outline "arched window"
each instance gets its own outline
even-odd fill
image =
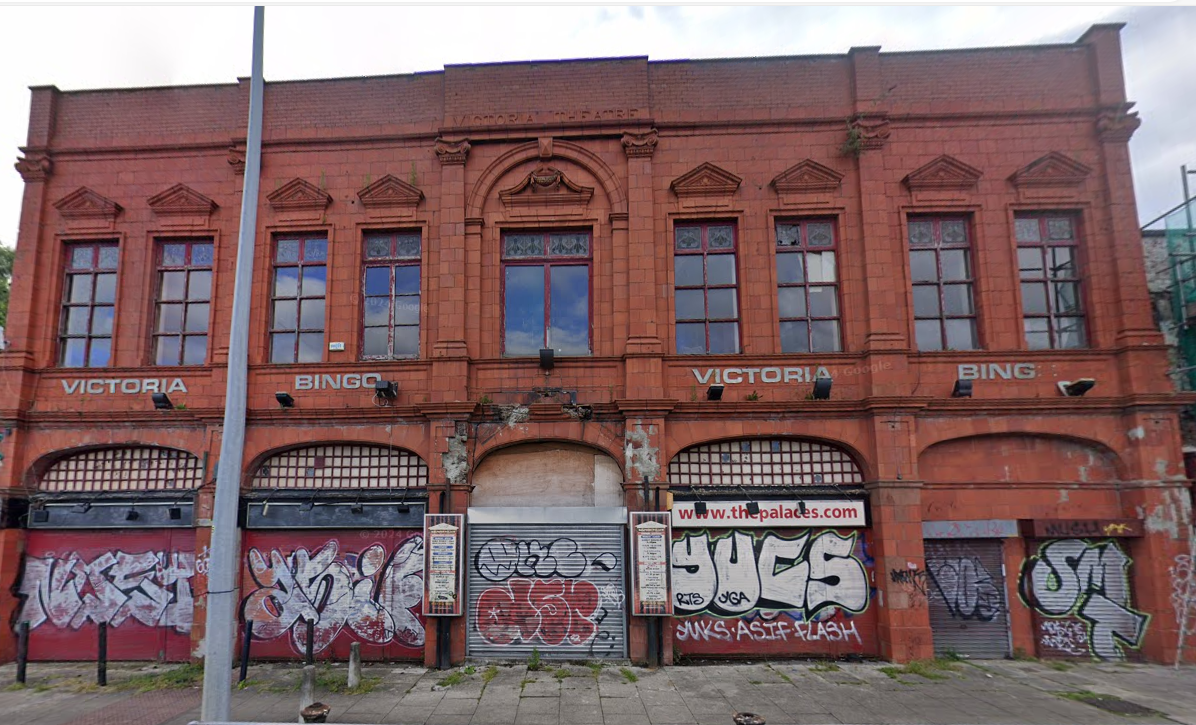
[[[428,483],[428,469],[426,463],[412,452],[393,447],[355,444],[328,444],[304,447],[281,452],[269,457],[257,468],[251,484],[253,488],[286,489],[307,489],[312,488],[335,489],[388,489],[426,487]]]
[[[53,463],[39,478],[38,487],[40,491],[57,493],[68,492],[190,490],[198,488],[203,482],[203,467],[199,458],[189,452],[169,448],[145,446],[125,446],[90,450],[68,455]]]
[[[859,484],[863,482],[862,472],[846,450],[830,444],[810,440],[774,439],[752,439],[716,442],[690,447],[677,454],[669,463],[669,483],[682,486],[774,486]]]

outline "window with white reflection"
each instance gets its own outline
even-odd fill
[[[275,241],[272,289],[271,336],[271,363],[320,362],[323,358],[325,315],[325,299],[327,279],[327,239],[322,236],[279,237]]]
[[[780,221],[776,226],[778,301],[782,353],[833,352],[842,351],[836,265],[836,235],[834,222],[829,220]]]
[[[736,226],[727,222],[679,224],[674,229],[674,277],[676,352],[680,354],[707,354],[736,353],[740,352],[736,252]]]

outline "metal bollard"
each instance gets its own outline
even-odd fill
[[[98,651],[97,674],[97,686],[107,686],[107,623],[102,622],[98,624]]]
[[[21,621],[18,627],[17,658],[16,683],[25,684],[26,680],[28,655],[29,625],[29,621]]]
[[[354,642],[350,644],[350,653],[348,665],[347,682],[347,687],[351,690],[355,690],[360,686],[361,680],[361,664],[360,643]]]
[[[245,625],[241,656],[239,676],[238,682],[244,682],[247,678],[247,672],[253,633],[253,621],[247,621]]]
[[[314,665],[314,619],[308,619],[306,622],[306,635],[305,658],[305,665]]]

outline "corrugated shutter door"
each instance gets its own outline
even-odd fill
[[[624,527],[608,525],[549,525],[481,524],[469,526],[468,596],[468,656],[526,660],[536,648],[545,659],[626,659],[626,629]]]
[[[1008,613],[1003,572],[1001,539],[977,539],[973,540],[929,540],[925,542],[925,554],[928,577],[926,584],[931,626],[936,654],[951,652],[974,658],[1002,658],[1009,655]]]

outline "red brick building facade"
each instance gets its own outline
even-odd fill
[[[1117,27],[1097,25],[1072,45],[889,54],[863,47],[838,56],[658,62],[643,58],[457,66],[415,75],[268,84],[254,272],[242,513],[241,622],[253,622],[253,657],[299,657],[313,621],[317,657],[342,656],[358,640],[369,657],[433,661],[445,636],[452,657],[647,658],[650,632],[640,608],[663,613],[662,656],[865,656],[903,661],[942,652],[1174,660],[1178,646],[1168,566],[1185,548],[1192,516],[1163,344],[1151,320],[1126,143],[1139,123],[1125,97]],[[16,165],[26,184],[2,375],[7,528],[0,532],[0,655],[11,657],[16,623],[29,622],[32,657],[69,660],[94,653],[96,625],[107,622],[112,658],[202,657],[209,520],[221,434],[249,87],[238,85],[76,92],[34,87],[28,141]],[[440,572],[422,514],[463,514],[459,582]],[[628,531],[627,513],[671,509],[666,544]],[[437,627],[429,589],[460,601],[460,614]]]

